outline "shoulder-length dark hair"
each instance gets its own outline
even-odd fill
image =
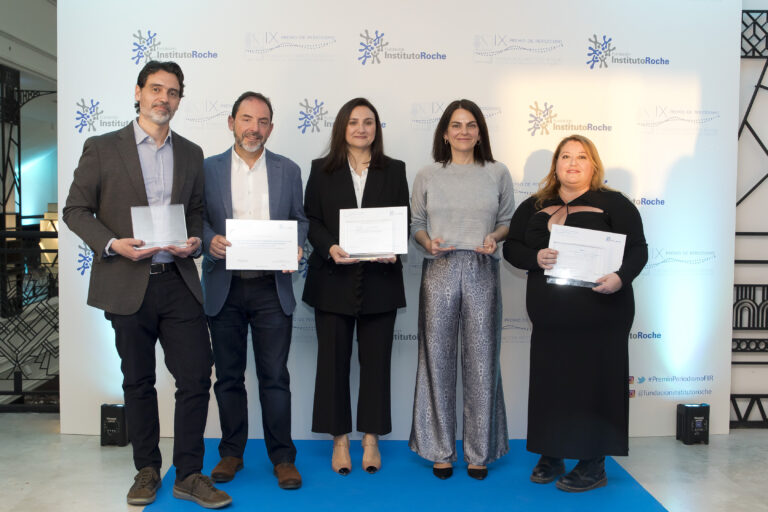
[[[604,167],[596,147],[590,139],[582,135],[577,134],[573,134],[564,138],[560,141],[553,154],[549,172],[540,182],[538,191],[533,196],[537,198],[535,207],[539,208],[545,201],[557,198],[559,195],[560,184],[556,174],[557,161],[565,144],[572,141],[580,143],[583,147],[593,167],[593,175],[590,184],[589,190],[593,191],[602,190],[612,190],[604,184]]]
[[[332,129],[328,153],[324,158],[323,171],[331,173],[348,165],[348,145],[346,139],[346,130],[353,109],[359,106],[368,107],[373,113],[375,118],[376,132],[371,147],[371,160],[368,168],[383,167],[385,158],[383,146],[382,128],[379,115],[376,109],[368,99],[360,97],[349,101],[340,108],[335,119]]]
[[[487,162],[495,162],[492,153],[487,126],[483,113],[476,103],[467,99],[460,99],[452,102],[446,107],[438,123],[435,131],[432,152],[435,162],[442,163],[444,168],[451,161],[452,157],[451,149],[450,145],[445,142],[444,135],[448,128],[452,116],[455,111],[459,109],[463,109],[469,111],[473,116],[478,124],[479,132],[479,142],[474,148],[474,161],[483,165]]]

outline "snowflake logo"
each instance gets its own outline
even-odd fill
[[[77,129],[78,133],[82,133],[83,129],[87,127],[87,132],[96,131],[95,123],[103,112],[99,107],[100,102],[96,102],[91,98],[89,106],[83,98],[81,101],[75,105],[79,108],[76,113],[76,122],[75,129]]]
[[[328,112],[323,108],[324,102],[318,102],[317,98],[314,101],[314,105],[310,104],[306,97],[303,103],[298,104],[303,108],[299,113],[299,121],[301,124],[297,127],[303,135],[309,128],[311,133],[321,130],[319,124]]]
[[[385,46],[390,44],[383,41],[384,33],[380,34],[378,30],[376,30],[374,36],[370,35],[367,28],[364,33],[359,35],[363,40],[360,44],[361,48],[357,50],[363,54],[357,58],[361,61],[361,65],[365,65],[370,60],[370,64],[381,63],[379,56]]]
[[[78,244],[78,250],[79,250],[77,263],[81,266],[76,267],[80,273],[81,277],[87,271],[91,268],[93,260],[93,252],[84,244]]]
[[[529,115],[529,126],[528,131],[531,132],[531,136],[535,136],[538,130],[540,135],[549,134],[549,127],[554,123],[554,119],[558,115],[552,112],[554,106],[545,102],[543,108],[539,106],[537,100],[533,105],[529,105],[529,109],[533,111]]]
[[[308,270],[308,260],[313,250],[311,245],[307,240],[303,247],[303,253],[298,265],[298,273],[302,278],[306,278]]]
[[[588,48],[589,51],[587,57],[591,59],[585,63],[591,68],[589,69],[594,69],[595,64],[599,63],[599,68],[608,67],[608,57],[610,57],[615,50],[615,47],[611,46],[612,38],[608,38],[604,34],[602,37],[602,43],[595,34],[593,34],[593,38],[588,41],[592,44]]]
[[[134,55],[131,58],[137,66],[140,62],[152,61],[152,54],[161,43],[157,40],[157,33],[153,33],[148,28],[146,37],[143,35],[141,30],[138,30],[133,36],[136,41],[133,42],[133,47],[132,51]]]

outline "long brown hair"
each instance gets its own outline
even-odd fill
[[[593,175],[591,180],[589,189],[593,191],[598,190],[611,190],[604,183],[604,168],[596,147],[590,139],[582,135],[573,134],[561,140],[556,149],[553,155],[549,172],[545,178],[540,182],[538,191],[533,196],[537,198],[536,203],[537,208],[541,206],[544,201],[557,198],[559,195],[560,183],[557,178],[556,173],[556,165],[563,147],[567,143],[573,141],[581,143],[584,148],[593,167]]]
[[[479,142],[474,148],[473,156],[475,163],[483,165],[487,162],[495,162],[492,154],[486,121],[481,110],[476,103],[467,99],[460,99],[452,102],[446,107],[437,125],[434,136],[433,145],[433,157],[435,162],[442,163],[444,168],[451,161],[452,155],[450,145],[445,142],[443,138],[450,122],[451,117],[456,110],[463,109],[471,113],[477,122],[479,130]]]
[[[323,170],[328,173],[347,166],[348,158],[348,145],[346,139],[346,131],[352,111],[359,106],[368,107],[373,113],[375,118],[376,132],[371,147],[371,160],[368,168],[384,167],[384,160],[382,128],[378,112],[369,100],[361,97],[350,100],[339,109],[332,128],[328,154],[324,158]]]

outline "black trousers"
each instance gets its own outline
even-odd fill
[[[217,379],[214,389],[218,404],[222,435],[219,450],[221,456],[243,457],[248,436],[248,399],[244,381],[247,359],[247,333],[250,324],[256,366],[265,442],[269,458],[273,464],[295,461],[296,449],[291,437],[291,405],[290,378],[287,365],[292,332],[292,316],[284,314],[279,302],[273,274],[264,277],[249,279],[232,278],[229,294],[220,312],[215,316],[208,317],[211,332]]]
[[[196,300],[176,270],[151,276],[142,305],[134,315],[105,314],[114,327],[117,350],[120,354],[128,436],[133,448],[134,462],[137,470],[150,465],[160,470],[162,462],[159,447],[159,422],[157,396],[155,387],[156,375],[155,343],[159,339],[164,352],[166,366],[175,380],[175,401],[173,462],[178,480],[202,470],[204,450],[203,436],[207,418],[212,360],[210,343],[202,305]]]
[[[327,312],[315,309],[316,328],[318,340],[318,351],[314,401],[312,431],[337,435],[349,433],[352,429],[350,397],[350,363],[354,329],[357,324],[358,356],[360,371],[360,381],[357,411],[357,431],[383,435],[391,432],[391,392],[390,388],[391,356],[396,310],[377,314],[353,316]]]

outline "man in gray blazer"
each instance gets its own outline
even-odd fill
[[[271,102],[263,94],[248,91],[235,100],[228,124],[234,135],[234,146],[223,153],[206,159],[204,163],[205,181],[205,207],[203,227],[204,254],[202,280],[204,307],[210,326],[217,379],[214,388],[219,408],[222,436],[219,448],[221,460],[210,474],[215,482],[225,482],[233,479],[237,471],[243,467],[243,455],[248,435],[247,397],[244,381],[247,357],[247,333],[250,324],[258,380],[265,443],[280,488],[297,490],[301,485],[301,477],[294,464],[296,451],[291,435],[291,399],[287,366],[292,330],[292,315],[296,305],[290,272],[284,271],[234,271],[226,269],[226,248],[231,245],[225,238],[225,219],[296,220],[298,227],[298,257],[300,260],[309,223],[303,211],[301,174],[298,166],[289,159],[266,150],[264,146],[273,128]]]
[[[201,474],[204,450],[203,435],[207,417],[212,359],[209,339],[202,307],[202,292],[193,258],[201,253],[203,198],[202,149],[169,129],[169,124],[183,96],[183,74],[177,63],[149,61],[139,73],[135,90],[137,119],[123,129],[88,139],[75,172],[63,213],[63,220],[71,230],[85,241],[94,253],[87,304],[104,311],[115,332],[115,342],[121,361],[128,437],[132,444],[137,475],[127,497],[128,505],[145,505],[154,501],[160,484],[159,418],[155,384],[155,343],[159,339],[164,351],[166,366],[176,381],[173,462],[177,473],[172,495],[194,501],[207,508],[219,508],[231,504],[231,497],[212,486],[209,478]],[[131,216],[132,206],[160,206],[183,204],[188,238],[184,247],[175,246],[142,248],[145,242],[134,237]]]

